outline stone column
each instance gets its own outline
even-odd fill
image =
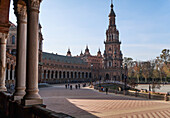
[[[60,79],[61,79],[59,75],[60,72],[58,70],[57,78]]]
[[[64,78],[63,77],[63,72],[61,70],[61,78],[60,79]]]
[[[22,100],[22,105],[30,105],[43,104],[43,101],[40,96],[38,92],[39,91],[38,86],[38,41],[39,35],[38,30],[39,14],[40,0],[28,0],[27,7],[27,17],[28,15],[27,22],[28,22],[27,25],[27,61],[26,78],[26,93]]]
[[[82,79],[82,71],[80,74],[80,79]]]
[[[51,69],[48,76],[50,77],[47,79],[51,79]]]
[[[57,78],[55,76],[55,70],[53,74],[53,79]]]
[[[26,86],[25,88],[26,74],[26,44],[27,28],[27,19],[26,6],[25,6],[18,4],[13,8],[15,8],[15,12],[17,19],[17,50],[16,67],[16,82],[15,82],[16,84],[14,96],[14,100],[18,100],[22,99],[25,94],[25,90]]]
[[[14,74],[15,76],[15,70],[12,70],[12,80],[15,80]]]
[[[6,48],[7,34],[5,33],[1,33],[0,31],[0,91],[6,91],[5,82],[6,70],[5,72],[6,66]]]
[[[10,76],[11,72],[10,74],[10,69],[6,70],[8,71],[8,80],[10,80]]]
[[[73,70],[73,79],[75,79],[75,72]]]
[[[46,78],[44,79],[48,79],[48,72],[46,72]]]

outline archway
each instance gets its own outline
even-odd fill
[[[57,80],[58,76],[58,71],[56,71],[55,73],[55,77]]]
[[[109,74],[107,72],[106,76],[106,80],[109,80],[110,78]]]

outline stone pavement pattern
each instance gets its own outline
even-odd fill
[[[40,94],[44,100],[44,103],[48,106],[46,107],[50,109],[57,112],[62,112],[75,117],[78,118],[94,118],[98,117],[107,118],[170,118],[170,102],[158,101],[154,101],[137,98],[125,96],[122,96],[113,94],[105,95],[105,93],[100,93],[94,90],[90,89],[82,89],[78,90],[74,89],[73,90],[65,89],[64,86],[65,85],[61,86],[56,85],[56,86],[44,88],[40,88]]]

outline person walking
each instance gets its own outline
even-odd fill
[[[106,96],[108,93],[108,88],[106,88]]]
[[[78,87],[76,84],[75,86],[76,90]]]
[[[70,85],[70,90],[72,90],[72,85]]]
[[[78,88],[80,89],[80,84],[78,84]]]
[[[67,88],[67,83],[65,86],[66,90]]]

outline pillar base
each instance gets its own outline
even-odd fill
[[[0,91],[7,91],[6,87],[0,87]]]
[[[13,98],[14,101],[20,101],[22,98],[23,100],[23,96],[18,96],[14,95]]]
[[[21,104],[25,106],[34,105],[39,105],[43,104],[43,99],[27,99],[29,100],[25,99],[22,99],[21,102]]]

